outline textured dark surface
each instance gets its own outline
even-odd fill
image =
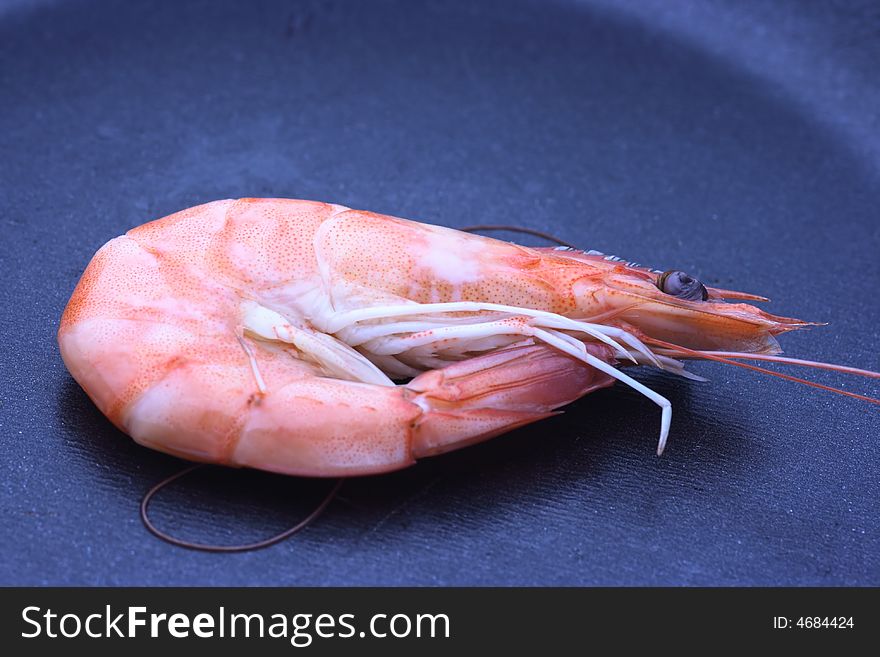
[[[571,241],[655,266],[683,268],[708,282],[766,294],[774,311],[831,324],[784,338],[787,353],[878,369],[880,153],[878,11],[870,4],[651,2],[513,3],[305,2],[221,3],[12,2],[0,10],[0,189],[3,329],[0,453],[0,584],[880,584],[880,416],[877,407],[720,365],[694,365],[711,383],[692,383],[646,372],[640,377],[672,400],[675,414],[669,449],[661,459],[653,455],[659,417],[655,406],[623,386],[597,392],[549,421],[391,475],[350,481],[322,519],[298,537],[260,553],[212,555],[174,549],[144,532],[136,507],[147,487],[183,466],[181,461],[139,447],[105,421],[66,372],[54,341],[58,319],[82,269],[101,243],[139,223],[211,199],[251,195],[314,198],[447,225],[512,222],[550,231]],[[193,540],[239,542],[274,533],[310,508],[329,483],[213,468],[188,480],[156,502],[157,522]],[[876,383],[821,373],[815,379],[877,396]]]

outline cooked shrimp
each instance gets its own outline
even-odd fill
[[[752,295],[710,288],[680,272],[660,273],[596,253],[563,248],[529,248],[468,233],[323,203],[277,199],[245,199],[210,202],[137,227],[105,244],[89,263],[61,319],[58,340],[67,368],[101,411],[139,444],[189,459],[308,476],[352,476],[396,470],[421,458],[467,446],[553,414],[556,409],[615,380],[633,387],[661,407],[660,452],[665,444],[672,416],[669,401],[621,371],[620,365],[635,362],[690,377],[677,358],[735,359],[753,357],[781,361],[776,336],[808,323],[769,314],[753,306],[726,300],[763,300]],[[877,374],[829,365],[871,377]]]

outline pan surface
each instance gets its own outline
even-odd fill
[[[675,411],[669,447],[661,459],[653,454],[659,416],[655,405],[621,385],[592,394],[550,420],[394,474],[349,481],[321,519],[295,538],[260,552],[223,556],[180,550],[151,537],[138,521],[137,504],[150,485],[181,468],[184,462],[139,447],[105,420],[65,370],[54,339],[59,317],[84,267],[100,244],[140,223],[211,199],[247,196],[313,198],[444,225],[515,223],[556,234],[565,240],[657,267],[683,269],[710,283],[772,297],[771,311],[830,324],[783,338],[787,354],[879,370],[880,180],[878,11],[868,3],[825,9],[800,3],[658,2],[409,2],[401,1],[129,2],[7,2],[0,9],[0,197],[3,327],[0,456],[3,462],[0,584],[392,584],[787,584],[880,584],[880,415],[878,407],[721,365],[696,364],[709,383],[694,383],[647,372],[638,376],[672,401]],[[242,543],[280,531],[311,510],[330,483],[211,468],[163,492],[153,505],[156,523],[182,537],[202,542]],[[813,379],[877,397],[876,382],[807,372]]]

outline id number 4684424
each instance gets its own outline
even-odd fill
[[[773,619],[773,629],[851,629],[855,626],[853,617],[839,616],[826,617],[814,616],[801,616],[796,619],[782,616],[775,616]]]

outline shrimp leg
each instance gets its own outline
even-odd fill
[[[612,385],[614,378],[599,370],[544,344],[514,346],[424,373],[407,384],[407,394],[417,393],[410,398],[423,409],[413,437],[413,455],[420,458],[453,450],[488,439],[515,428],[556,414],[556,409],[600,388]],[[596,358],[605,361],[612,359],[610,348],[591,344],[588,349]]]
[[[294,325],[279,313],[254,303],[249,303],[244,310],[244,330],[266,340],[277,340],[294,345],[301,353],[310,357],[331,375],[343,379],[389,386],[395,385],[388,376],[361,354],[334,337],[323,333]]]

